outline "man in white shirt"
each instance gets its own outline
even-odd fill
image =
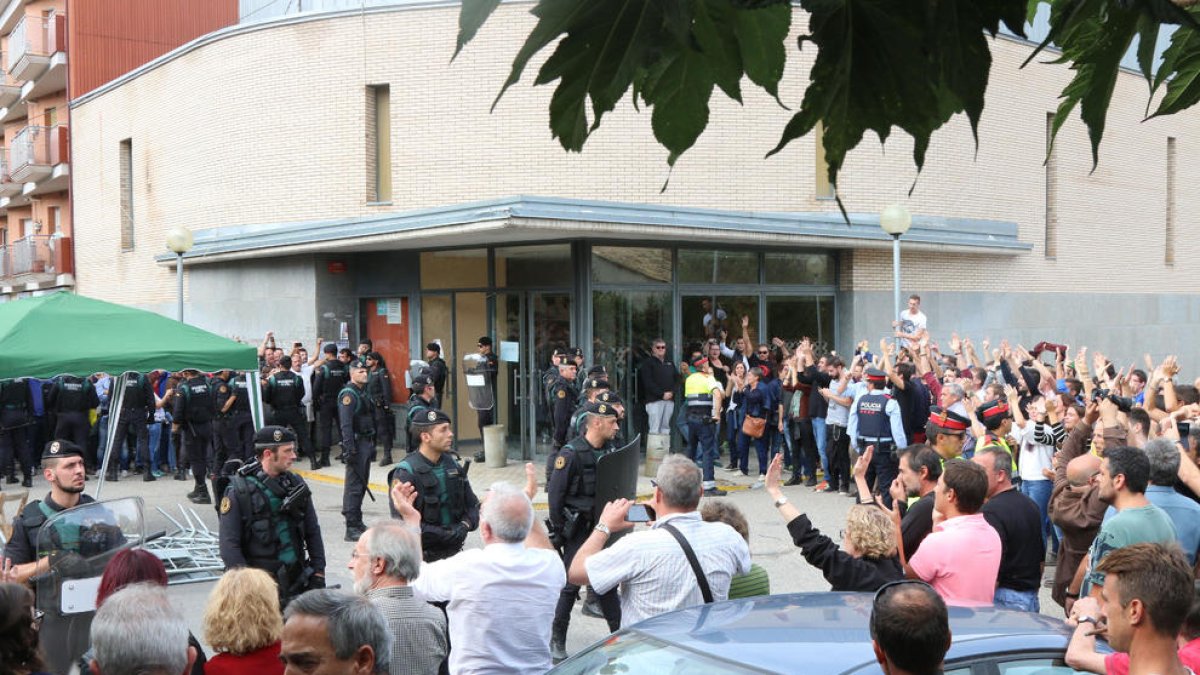
[[[451,674],[508,673],[539,675],[552,667],[549,645],[555,606],[566,579],[562,562],[550,543],[542,524],[535,523],[531,496],[537,491],[534,465],[526,464],[527,485],[524,493],[506,483],[495,483],[482,502],[480,530],[485,548],[466,550],[447,559],[421,565],[418,577],[411,583],[417,597],[430,602],[446,602],[451,646],[449,667]],[[421,514],[412,506],[417,493],[411,483],[396,483],[390,492],[393,505],[407,526],[419,533]]]
[[[897,320],[893,322],[896,337],[906,339],[909,347],[915,348],[921,339],[927,332],[927,317],[920,309],[921,299],[919,295],[914,294],[909,296],[906,310],[902,311]]]
[[[589,584],[600,594],[619,587],[622,612],[621,625],[625,627],[662,613],[705,603],[698,579],[680,543],[666,528],[675,528],[691,546],[710,588],[713,601],[727,600],[731,577],[748,573],[751,565],[748,546],[744,538],[725,523],[703,521],[697,509],[703,491],[701,470],[694,462],[681,455],[669,455],[660,465],[651,506],[655,520],[650,529],[632,533],[620,539],[607,549],[602,549],[612,533],[632,528],[626,517],[633,503],[623,498],[607,504],[594,531],[576,554],[568,575],[571,582],[580,585]]]

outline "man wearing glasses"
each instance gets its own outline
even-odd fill
[[[646,403],[645,407],[648,420],[648,434],[670,434],[670,424],[674,407],[674,393],[678,384],[679,372],[674,364],[667,359],[666,343],[660,338],[652,342],[651,357],[644,360],[640,368],[639,377],[644,391]]]

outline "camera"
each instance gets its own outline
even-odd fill
[[[1098,401],[1106,399],[1115,404],[1120,412],[1126,413],[1130,412],[1133,406],[1133,399],[1129,397],[1124,397],[1114,394],[1108,389],[1098,389],[1093,390],[1092,401]]]

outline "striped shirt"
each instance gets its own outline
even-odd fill
[[[746,574],[734,577],[731,581],[728,597],[730,599],[744,598],[771,594],[768,574],[766,570],[757,564],[752,564],[750,571]]]
[[[704,522],[697,511],[663,516],[651,529],[630,533],[606,549],[589,557],[585,564],[590,584],[599,594],[619,587],[622,612],[621,626],[628,626],[665,612],[702,604],[703,597],[694,573],[680,544],[671,534],[657,526],[669,521],[682,533],[692,547],[707,578],[715,602],[727,599],[732,577],[750,572],[751,565],[748,545],[741,535],[724,523]]]

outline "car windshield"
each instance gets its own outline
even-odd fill
[[[676,675],[699,675],[756,673],[760,671],[672,645],[642,633],[621,631],[561,664],[551,672],[557,675],[581,675],[593,673],[660,673]]]

